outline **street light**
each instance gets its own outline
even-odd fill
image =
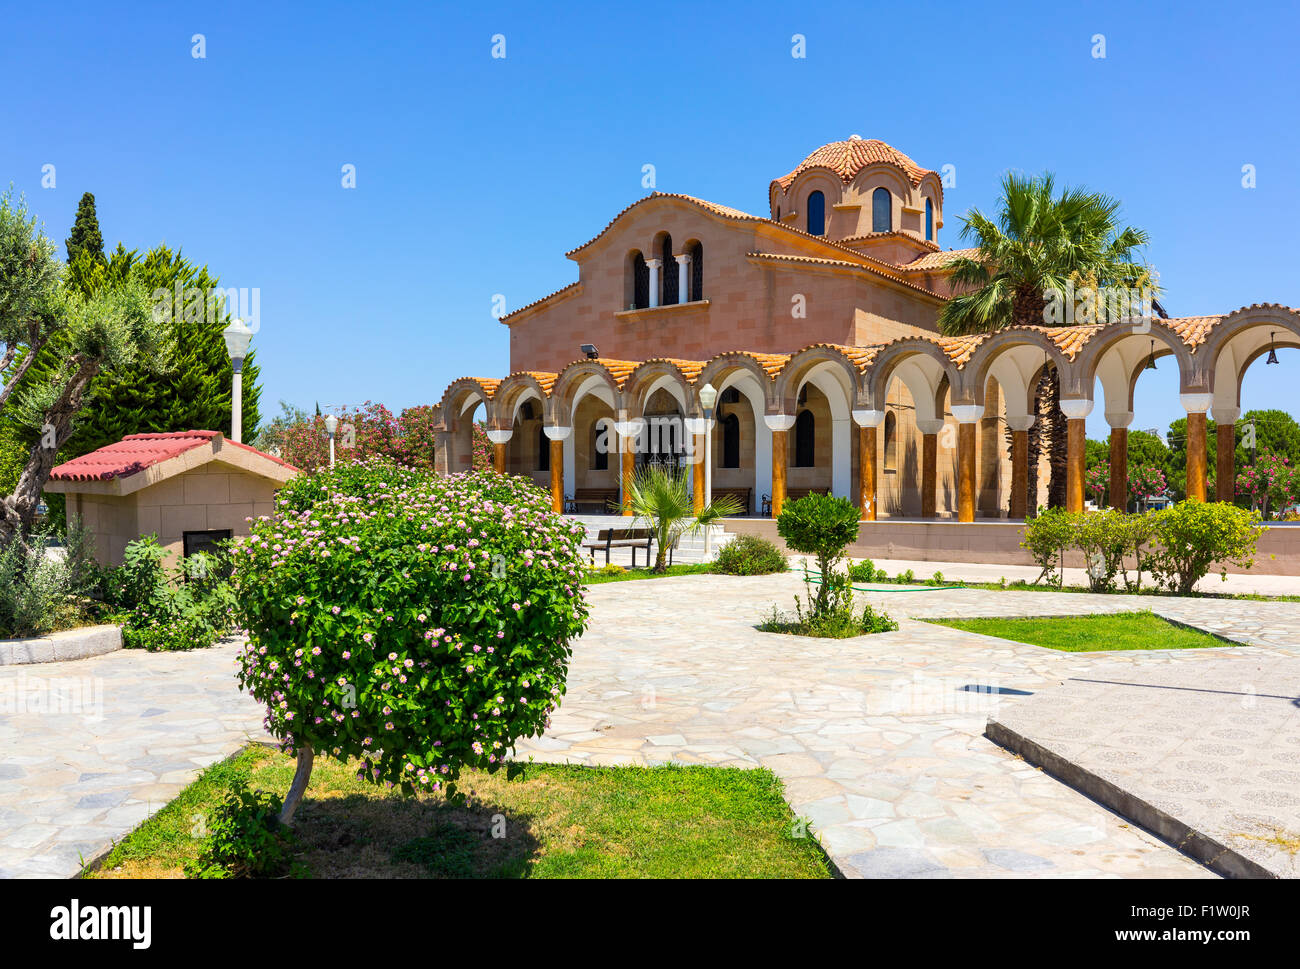
[[[711,467],[712,461],[711,438],[711,430],[713,419],[713,409],[719,393],[710,383],[706,383],[699,391],[699,399],[704,412],[705,428],[704,469],[704,504],[706,508],[711,504]],[[704,556],[706,561],[711,561],[711,526],[706,526],[704,540]]]
[[[335,466],[335,436],[338,420],[334,415],[330,414],[325,417],[324,422],[329,444],[329,465],[331,469]]]
[[[242,441],[242,369],[254,332],[240,319],[234,319],[223,331],[223,335],[233,370],[232,392],[232,430],[231,439],[238,444]]]

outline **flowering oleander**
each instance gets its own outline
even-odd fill
[[[483,471],[443,478],[373,458],[291,481],[280,493],[275,514],[252,521],[250,536],[238,541],[233,554],[242,621],[250,637],[240,657],[240,682],[267,707],[266,726],[287,751],[304,744],[320,755],[360,761],[362,777],[405,790],[453,790],[462,766],[496,770],[519,737],[540,735],[563,694],[571,641],[585,629],[588,611],[582,595],[581,526],[550,512],[549,498],[529,480]]]

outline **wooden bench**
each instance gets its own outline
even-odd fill
[[[621,512],[618,489],[600,488],[582,488],[575,490],[574,495],[566,500],[566,511],[576,513],[580,510],[579,506],[586,506],[595,505],[598,513],[612,512],[616,513]]]
[[[746,516],[750,514],[751,504],[752,488],[742,488],[738,487],[728,488],[720,488],[714,487],[711,492],[714,499],[724,496],[730,496],[736,498],[742,505],[738,515]]]
[[[786,499],[787,501],[808,496],[810,494],[829,494],[830,490],[826,488],[795,488],[787,490]],[[771,517],[772,512],[771,499],[771,495],[765,494],[762,497],[762,509],[761,514],[765,517]]]
[[[584,541],[581,546],[590,551],[591,561],[595,563],[595,554],[598,549],[605,549],[606,565],[610,564],[610,553],[613,548],[630,548],[632,552],[632,567],[636,566],[636,551],[643,547],[646,552],[646,565],[649,566],[654,534],[652,530],[647,528],[603,528],[598,531],[596,539]]]

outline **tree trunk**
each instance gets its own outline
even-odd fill
[[[78,355],[70,359],[69,363],[75,370],[45,415],[45,425],[30,449],[28,459],[12,494],[0,500],[0,546],[27,534],[31,528],[44,486],[57,460],[58,448],[68,436],[72,421],[81,408],[84,392],[99,369],[99,361],[88,361]]]
[[[279,822],[286,827],[292,827],[292,823],[295,812],[309,783],[314,759],[314,753],[311,747],[307,745],[297,747],[297,762],[296,771],[285,799],[279,817]]]

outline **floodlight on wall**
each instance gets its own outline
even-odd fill
[[[1157,370],[1154,340],[1151,341],[1151,342],[1151,351],[1145,369],[1148,370]]]
[[[1270,332],[1270,347],[1268,355],[1265,362],[1267,364],[1278,364],[1279,362],[1276,352],[1275,345],[1275,332]]]
[[[597,347],[592,344],[582,344],[580,347],[580,351],[589,359],[598,359],[599,355]]]

